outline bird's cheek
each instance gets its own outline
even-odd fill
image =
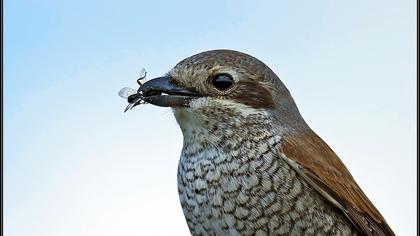
[[[212,107],[214,104],[213,98],[209,96],[203,96],[205,97],[200,97],[193,100],[189,103],[189,107],[192,111],[196,111],[208,108],[208,107]]]
[[[250,106],[254,108],[275,108],[275,103],[271,94],[270,91],[258,83],[256,82],[241,81],[237,85],[237,89],[228,96],[233,100],[240,103]]]

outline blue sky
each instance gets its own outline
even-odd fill
[[[183,138],[170,110],[146,105],[124,114],[125,101],[117,96],[118,89],[126,86],[133,87],[141,67],[146,67],[149,78],[164,74],[181,59],[205,50],[227,48],[246,52],[262,60],[276,72],[291,92],[307,122],[338,154],[366,193],[380,210],[398,235],[414,235],[416,231],[416,31],[416,1],[266,1],[257,3],[253,1],[90,1],[4,0],[4,105],[5,235],[168,235],[186,235],[188,231],[178,201],[176,186],[176,169]]]

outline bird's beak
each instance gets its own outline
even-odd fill
[[[179,86],[173,83],[170,76],[163,76],[148,81],[141,86],[138,91],[142,93],[143,99],[145,102],[164,107],[188,107],[191,100],[192,100],[201,96],[195,89]]]

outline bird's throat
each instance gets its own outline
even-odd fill
[[[174,108],[174,114],[183,134],[184,140],[184,146],[195,146],[204,147],[208,145],[212,145],[219,146],[227,144],[227,140],[233,140],[236,142],[241,142],[248,137],[254,137],[263,130],[269,130],[275,134],[277,128],[273,127],[273,122],[268,114],[263,111],[255,110],[256,109],[247,110],[235,107],[217,106],[201,106],[197,108],[193,106],[186,108]]]

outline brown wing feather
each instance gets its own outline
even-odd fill
[[[295,135],[285,136],[282,141],[282,152],[293,168],[308,181],[310,185],[320,193],[324,197],[337,207],[341,209],[353,224],[365,235],[395,235],[383,217],[357,184],[347,169],[338,157],[324,141],[311,130],[309,130],[300,135]]]

